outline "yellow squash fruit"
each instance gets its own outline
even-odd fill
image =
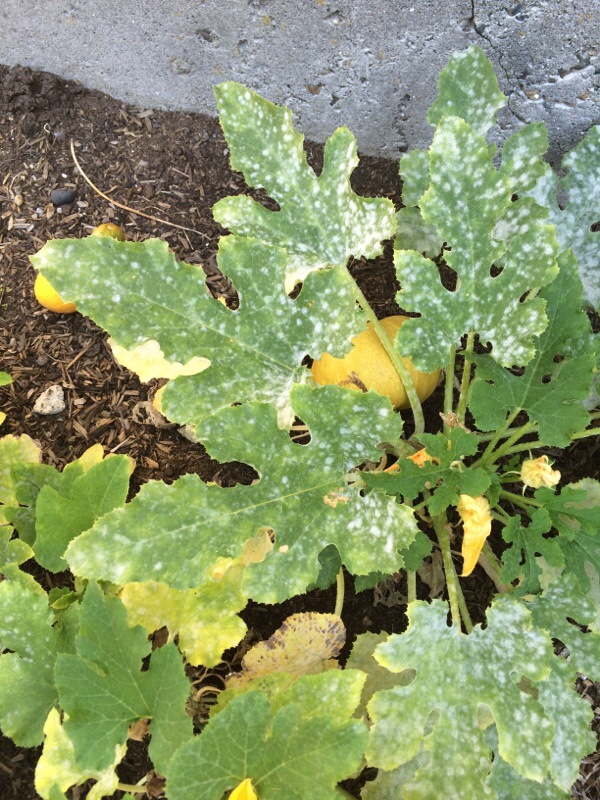
[[[352,340],[353,348],[344,358],[335,358],[326,353],[312,364],[312,374],[315,381],[321,385],[335,384],[357,390],[373,390],[389,398],[396,410],[410,408],[409,400],[401,380],[371,324],[367,323],[367,329]],[[409,357],[402,357],[421,401],[427,399],[435,389],[439,381],[440,370],[430,373],[422,373],[414,367]],[[383,328],[393,344],[398,330],[408,317],[396,315],[379,320]]]
[[[99,236],[107,236],[115,239],[119,241],[125,241],[126,237],[125,232],[118,226],[112,223],[104,223],[95,228],[92,232],[92,235]]]
[[[34,294],[39,303],[44,307],[56,313],[70,314],[76,311],[75,303],[65,302],[42,274],[38,272],[34,285]]]

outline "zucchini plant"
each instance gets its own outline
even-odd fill
[[[248,463],[258,474],[253,484],[222,489],[188,473],[170,485],[151,481],[126,503],[130,461],[126,456],[106,457],[96,447],[60,472],[40,463],[39,448],[25,436],[0,441],[2,595],[0,677],[0,726],[19,746],[43,745],[35,783],[43,800],[61,800],[69,787],[94,778],[89,800],[112,794],[120,785],[115,771],[134,725],[150,737],[149,754],[171,800],[330,799],[348,796],[338,784],[368,765],[379,771],[362,789],[363,800],[568,798],[582,758],[595,749],[591,706],[574,691],[578,672],[600,681],[600,483],[589,476],[568,484],[552,460],[573,441],[599,433],[596,386],[600,349],[586,312],[600,301],[598,245],[600,128],[594,126],[563,162],[567,175],[559,180],[543,159],[549,140],[543,124],[528,124],[509,137],[499,154],[487,137],[505,100],[487,57],[474,47],[454,55],[440,76],[438,96],[427,116],[435,131],[430,149],[411,151],[400,160],[403,207],[397,211],[388,199],[359,197],[349,183],[358,159],[354,135],[342,127],[328,139],[319,176],[310,167],[290,113],[235,82],[216,87],[220,118],[234,169],[278,204],[275,211],[246,195],[225,198],[214,206],[214,217],[230,232],[219,241],[218,266],[234,285],[240,303],[232,309],[208,293],[202,269],[179,261],[162,240],[134,242],[99,236],[50,241],[30,260],[61,296],[109,332],[116,359],[143,378],[169,378],[159,403],[168,419],[191,427],[214,459]],[[250,600],[270,604],[332,584],[338,589],[331,614],[294,614],[270,640],[248,651],[201,730],[193,730],[185,664],[213,666],[246,635],[239,613]],[[316,385],[307,364],[327,353],[341,359],[369,322],[407,389],[411,412],[395,413],[388,398],[358,386]],[[342,669],[344,581],[366,589],[399,572],[406,572],[408,595],[404,633],[360,635]],[[393,237],[399,307],[410,317],[390,340],[347,267],[351,258],[376,258]],[[442,423],[429,431],[404,358],[422,372],[444,371],[443,385],[432,398]],[[474,624],[461,579],[476,569],[484,569],[495,588],[482,623]],[[446,599],[417,599],[417,573],[432,552],[443,563]],[[50,571],[72,570],[75,587],[46,593],[20,565],[32,557]],[[147,636],[166,625],[170,641],[153,651]],[[307,435],[300,445],[289,433],[300,424]]]

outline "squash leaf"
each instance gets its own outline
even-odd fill
[[[286,249],[289,259],[287,266],[288,280],[303,280],[310,271],[328,266],[344,266],[351,256],[373,258],[382,252],[381,242],[395,234],[394,205],[387,199],[358,197],[350,187],[350,175],[358,163],[356,140],[348,128],[339,128],[325,143],[322,173],[318,177],[308,164],[303,147],[303,136],[293,128],[291,110],[274,105],[246,87],[234,82],[227,82],[215,87],[220,122],[230,149],[232,169],[242,172],[249,186],[264,189],[279,206],[279,211],[273,211],[246,196],[226,197],[212,208],[215,219],[235,234],[254,237]]]
[[[563,157],[562,168],[569,171],[560,181],[548,165],[534,187],[528,192],[539,204],[549,209],[549,221],[556,225],[557,237],[562,250],[571,248],[576,256],[586,304],[597,310],[600,306],[599,232],[590,229],[600,218],[600,125],[595,125],[586,134],[580,143]],[[558,207],[557,190],[566,195],[564,207]]]
[[[557,278],[540,292],[540,297],[547,301],[546,311],[549,321],[548,326],[535,341],[536,351],[534,358],[523,370],[521,374],[515,374],[503,368],[488,355],[474,357],[477,368],[470,395],[469,406],[475,417],[478,427],[484,430],[497,430],[504,424],[507,414],[517,409],[524,409],[532,422],[539,424],[539,438],[546,445],[565,447],[570,443],[573,433],[587,428],[590,417],[583,404],[589,393],[596,361],[594,340],[586,314],[581,309],[582,296],[576,261],[570,250],[559,257],[560,272]]]
[[[521,581],[515,590],[518,595],[536,593],[540,592],[540,581],[543,571],[538,561],[541,556],[551,568],[563,568],[565,564],[563,552],[556,538],[546,538],[552,527],[552,521],[547,510],[540,508],[533,511],[529,524],[525,528],[520,517],[512,517],[502,529],[502,538],[511,545],[503,552],[501,577],[502,583],[509,584],[518,579]]]
[[[224,709],[213,718],[203,733],[180,748],[171,761],[167,773],[167,789],[170,800],[221,800],[224,793],[249,778],[260,800],[336,800],[335,784],[358,770],[363,757],[367,734],[365,723],[350,718],[360,699],[363,680],[356,682],[354,671],[336,673],[337,689],[347,696],[347,704],[351,710],[345,715],[337,704],[331,711],[323,700],[321,681],[313,682],[317,691],[301,693],[301,703],[294,694],[295,683],[291,685],[289,698],[279,696],[273,706],[264,690],[250,691],[232,699]]]
[[[347,486],[346,472],[364,460],[379,457],[376,443],[396,439],[403,423],[393,412],[389,401],[373,393],[362,394],[331,386],[316,388],[296,386],[292,393],[293,405],[310,430],[311,440],[307,445],[294,444],[287,433],[277,428],[274,408],[257,402],[225,410],[205,422],[205,445],[213,457],[223,461],[226,455],[253,466],[261,477],[254,485],[226,488],[204,485],[196,475],[185,475],[170,486],[157,483],[146,484],[132,502],[100,519],[91,529],[72,542],[65,556],[76,575],[124,584],[133,581],[157,580],[177,589],[193,589],[209,578],[216,557],[239,558],[245,542],[264,529],[273,531],[275,546],[260,562],[247,565],[242,591],[259,602],[275,603],[306,590],[306,586],[316,580],[320,570],[319,554],[329,543],[336,546],[345,565],[352,574],[367,574],[378,569],[392,574],[404,563],[398,551],[410,546],[417,529],[411,509],[374,493],[361,497],[359,486]]]
[[[105,597],[97,584],[90,583],[82,600],[80,629],[75,641],[75,654],[59,654],[56,660],[55,676],[61,707],[68,716],[64,724],[65,732],[73,744],[76,763],[83,770],[104,771],[113,764],[116,746],[125,745],[130,725],[140,720],[151,719],[149,729],[152,737],[149,752],[156,769],[163,774],[174,751],[192,736],[192,720],[186,714],[185,705],[190,690],[181,657],[174,644],[168,644],[153,652],[148,670],[142,672],[142,660],[150,654],[151,645],[144,630],[139,627],[129,628],[126,609],[117,597]]]
[[[108,331],[116,344],[113,349],[125,364],[139,371],[144,378],[172,376],[169,365],[176,364],[179,375],[167,385],[162,402],[163,413],[177,422],[198,425],[203,419],[230,405],[256,399],[276,405],[280,426],[289,428],[295,418],[288,399],[293,382],[303,382],[310,374],[301,362],[307,354],[318,357],[325,351],[340,357],[350,349],[350,340],[366,326],[356,304],[354,281],[346,271],[327,269],[309,277],[296,301],[287,296],[283,283],[287,259],[285,251],[248,238],[223,237],[219,245],[218,266],[234,283],[241,305],[234,312],[208,294],[202,269],[177,261],[165,242],[153,238],[144,242],[119,242],[109,237],[90,236],[81,240],[50,240],[31,260],[43,273],[63,296],[73,297],[79,309]]]
[[[35,789],[44,800],[51,800],[55,797],[65,798],[64,794],[56,795],[57,790],[63,793],[73,786],[78,786],[91,779],[97,780],[86,795],[86,800],[99,800],[116,792],[119,781],[115,768],[122,760],[126,751],[126,745],[116,745],[114,761],[101,771],[82,769],[77,763],[75,758],[73,744],[66,733],[58,711],[52,708],[44,725],[45,738],[43,750],[36,767],[35,780]]]
[[[426,489],[432,493],[428,505],[431,515],[441,514],[449,505],[456,505],[459,494],[468,494],[475,497],[484,493],[490,485],[490,477],[482,468],[466,468],[463,463],[464,457],[473,455],[477,452],[478,442],[477,436],[458,427],[451,430],[447,437],[444,433],[432,434],[419,434],[419,441],[434,460],[426,461],[421,467],[408,458],[398,459],[396,472],[390,473],[365,472],[360,475],[366,484],[390,494],[400,493],[409,500],[414,500]]]
[[[549,772],[554,725],[541,704],[520,687],[524,680],[537,688],[550,674],[554,657],[550,637],[532,626],[530,615],[522,603],[502,595],[494,601],[487,615],[487,628],[476,626],[468,637],[447,624],[448,605],[436,600],[429,604],[417,601],[408,606],[409,626],[403,635],[394,635],[376,649],[375,658],[395,674],[414,669],[414,679],[407,685],[376,693],[367,708],[374,722],[367,754],[368,762],[389,771],[411,761],[422,750],[430,758],[418,768],[404,792],[409,799],[436,796],[440,785],[450,797],[494,797],[483,787],[491,766],[491,751],[484,738],[479,706],[486,706],[498,731],[500,755],[523,776],[540,782]]]

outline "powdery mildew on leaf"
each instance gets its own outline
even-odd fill
[[[31,747],[42,742],[44,721],[57,700],[57,694],[54,678],[54,666],[59,645],[59,632],[52,626],[55,620],[45,593],[14,581],[5,580],[0,583],[0,648],[13,651],[0,655],[0,720],[3,732],[14,740],[19,746]]]
[[[43,270],[59,292],[75,296],[78,308],[109,332],[117,344],[127,352],[126,363],[140,370],[145,379],[173,374],[165,368],[165,363],[181,374],[183,365],[198,370],[207,359],[212,365],[197,374],[179,376],[166,387],[162,403],[164,413],[177,422],[196,425],[219,409],[250,400],[270,401],[278,408],[280,425],[289,427],[295,416],[288,402],[291,385],[305,380],[310,372],[300,363],[307,354],[318,358],[324,351],[342,357],[350,348],[351,341],[365,326],[356,304],[354,283],[347,271],[327,269],[308,277],[296,301],[287,296],[284,285],[287,256],[284,251],[249,238],[223,237],[219,244],[218,266],[233,282],[239,295],[240,307],[233,312],[208,294],[202,269],[177,261],[164,241],[118,242],[108,237],[90,236],[82,240],[52,240],[32,260],[37,269]],[[151,343],[154,358],[140,362],[139,353]],[[138,357],[130,361],[131,351]]]
[[[480,705],[488,709],[498,730],[500,755],[521,774],[533,780],[541,780],[548,774],[554,726],[540,703],[517,686],[522,679],[532,682],[536,688],[549,676],[554,656],[550,637],[532,627],[529,612],[518,602],[503,595],[494,601],[487,615],[487,629],[476,626],[468,637],[447,624],[448,606],[440,601],[411,603],[408,608],[409,626],[405,634],[392,636],[376,650],[376,659],[394,673],[415,669],[415,677],[411,684],[376,693],[367,708],[374,723],[367,753],[367,761],[388,771],[409,762],[423,749],[430,759],[418,769],[404,792],[407,799],[436,796],[440,785],[451,797],[495,797],[484,785],[491,766],[491,753],[480,725]]]
[[[97,584],[90,583],[82,600],[80,629],[75,641],[75,654],[59,654],[56,660],[55,677],[62,709],[68,716],[64,724],[65,732],[73,744],[76,762],[81,769],[103,771],[113,764],[115,747],[125,744],[130,725],[142,719],[150,719],[151,740],[149,754],[157,770],[163,774],[174,751],[192,736],[192,720],[186,715],[185,706],[189,693],[189,685],[180,655],[174,644],[168,644],[153,652],[148,670],[142,673],[142,661],[152,650],[146,633],[141,627],[129,628],[126,609],[117,597],[105,597]]]
[[[248,184],[265,190],[279,205],[280,211],[271,211],[247,196],[226,197],[215,205],[213,211],[216,220],[234,233],[254,237],[285,248],[289,257],[287,275],[302,280],[310,271],[326,266],[344,266],[350,256],[373,258],[382,252],[381,242],[395,234],[394,205],[387,199],[358,197],[350,187],[350,175],[358,163],[356,140],[348,128],[338,128],[325,144],[323,169],[318,177],[308,165],[303,147],[303,136],[294,129],[290,109],[276,106],[240,84],[228,82],[215,87],[220,120],[231,154],[231,168],[241,171]]]
[[[374,493],[361,497],[359,488],[346,485],[346,471],[366,459],[379,457],[376,442],[392,441],[400,435],[402,423],[387,399],[373,393],[361,394],[330,386],[312,389],[306,386],[293,389],[293,405],[310,429],[311,442],[304,446],[293,444],[287,433],[277,428],[274,409],[261,403],[230,408],[206,421],[204,441],[209,452],[220,461],[228,457],[253,465],[261,477],[255,485],[227,488],[204,485],[196,475],[185,475],[170,486],[149,482],[130,504],[103,517],[93,528],[76,539],[68,548],[67,559],[75,574],[112,581],[120,585],[133,581],[160,580],[179,590],[195,588],[208,579],[217,557],[240,557],[245,543],[263,529],[274,531],[275,547],[262,562],[247,566],[243,591],[258,602],[277,602],[304,591],[317,578],[320,567],[318,555],[328,544],[334,544],[351,574],[365,574],[378,570],[393,574],[403,565],[399,551],[409,546],[417,530],[411,509]],[[334,504],[330,494],[341,495]]]
[[[174,756],[167,771],[167,789],[170,800],[221,800],[224,793],[249,778],[260,800],[334,800],[336,782],[352,775],[359,769],[363,756],[367,733],[364,723],[349,718],[359,701],[362,681],[357,683],[351,670],[339,690],[348,695],[349,713],[344,714],[338,705],[330,711],[325,697],[318,691],[302,693],[302,705],[296,700],[292,683],[289,699],[281,695],[273,705],[264,691],[251,691],[235,698],[213,718],[203,733],[182,747]]]
[[[572,248],[577,259],[580,277],[584,288],[584,300],[595,309],[600,308],[600,254],[599,231],[591,232],[591,226],[600,221],[600,125],[591,128],[579,144],[563,158],[562,167],[568,170],[567,176],[560,181],[547,164],[544,173],[530,193],[538,203],[549,209],[549,221],[556,225],[557,238],[562,249]],[[567,194],[564,208],[560,208],[557,201],[557,191],[558,187]]]
[[[478,134],[485,135],[495,121],[497,110],[506,104],[506,98],[499,89],[497,79],[491,62],[480,48],[471,45],[467,50],[455,53],[451,57],[448,64],[441,72],[439,78],[439,92],[437,98],[428,111],[427,118],[429,123],[435,126],[445,117],[453,116],[462,118]]]
[[[474,133],[464,121],[457,118],[445,118],[438,125],[431,148],[431,184],[420,203],[424,219],[433,223],[452,250],[445,252],[445,260],[458,277],[455,292],[442,287],[437,268],[431,261],[412,251],[396,251],[395,256],[398,278],[403,288],[398,294],[398,302],[406,311],[418,311],[423,318],[409,320],[400,330],[396,341],[399,352],[411,355],[416,366],[425,371],[445,366],[450,344],[460,346],[461,337],[468,332],[478,333],[481,341],[492,343],[492,356],[503,365],[526,364],[534,355],[533,336],[539,335],[546,325],[543,301],[534,298],[521,303],[521,298],[527,291],[544,285],[553,279],[558,271],[555,264],[558,248],[552,227],[533,221],[525,230],[514,235],[508,245],[494,238],[494,228],[510,205],[511,197],[510,182],[492,167],[485,140]],[[491,266],[502,258],[502,273],[494,277],[490,275]]]
[[[594,339],[587,316],[581,309],[581,285],[577,272],[577,265],[571,250],[560,255],[558,277],[541,291],[540,295],[547,303],[548,326],[535,341],[536,351],[533,359],[518,376],[503,368],[489,356],[475,357],[477,368],[470,395],[469,406],[475,417],[478,427],[484,430],[496,430],[502,426],[508,414],[517,409],[525,409],[531,421],[539,424],[539,437],[543,444],[564,447],[570,444],[573,433],[583,430],[588,426],[590,417],[583,404],[589,393],[596,359]]]

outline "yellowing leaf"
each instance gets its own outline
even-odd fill
[[[87,800],[100,800],[104,797],[110,796],[116,791],[119,780],[114,768],[122,761],[126,751],[126,745],[116,745],[115,750],[115,761],[103,771],[84,770],[76,762],[73,745],[61,723],[58,710],[54,708],[50,712],[44,726],[45,740],[43,750],[35,771],[35,789],[44,800],[50,800],[52,790],[58,788],[63,792],[75,785],[80,785],[90,779],[94,779],[98,782],[93,786],[87,795]]]
[[[291,615],[276,632],[267,640],[259,643],[246,653],[242,662],[242,672],[230,677],[228,685],[241,686],[258,677],[277,672],[285,672],[295,676],[319,673],[338,666],[336,658],[345,641],[345,628],[340,618],[335,615],[309,612]]]
[[[254,789],[250,778],[246,778],[231,792],[229,800],[258,800],[258,796]]]
[[[128,621],[130,625],[141,625],[150,633],[166,625],[171,638],[178,634],[179,647],[191,664],[212,666],[219,662],[224,651],[228,648],[237,645],[246,633],[246,625],[236,614],[245,607],[247,600],[240,588],[244,569],[241,565],[235,565],[224,572],[221,577],[192,590],[176,590],[163,583],[147,582],[126,584],[121,594],[121,599],[128,611]]]
[[[457,509],[463,523],[463,534],[462,555],[464,560],[462,576],[465,577],[471,574],[476,564],[484,544],[491,532],[491,518],[489,504],[485,497],[472,497],[463,493],[459,499]]]
[[[147,382],[154,378],[166,378],[173,379],[181,375],[195,375],[210,367],[210,360],[203,357],[194,356],[184,364],[177,361],[167,361],[157,340],[148,340],[130,349],[125,348],[119,345],[113,340],[109,338],[108,342],[115,358],[119,363],[137,374],[142,382]]]

